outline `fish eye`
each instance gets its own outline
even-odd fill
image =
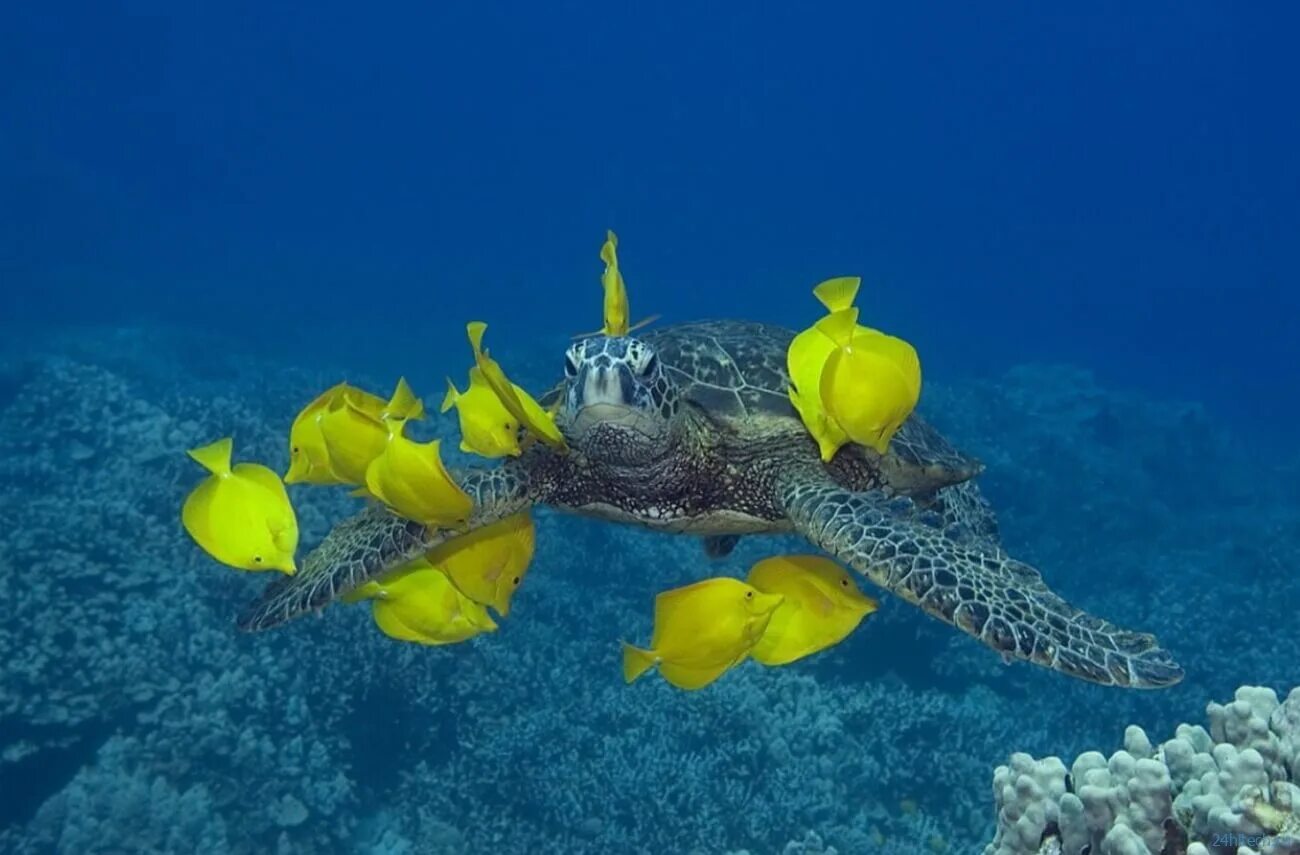
[[[521,581],[521,577],[517,576],[515,576],[512,581],[513,585],[518,585]]]
[[[254,559],[254,562],[259,564],[263,563],[263,559],[262,556],[254,556],[253,561]]]
[[[295,454],[299,453],[300,449],[298,446],[293,446],[291,449],[291,453]]]
[[[849,582],[847,578],[842,578],[841,580],[841,584],[842,586],[847,588],[849,586]]]
[[[752,591],[748,591],[745,595],[746,599],[752,599],[753,597],[753,593]]]

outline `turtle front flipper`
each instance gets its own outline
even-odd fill
[[[848,492],[829,484],[790,484],[781,497],[796,531],[879,586],[977,638],[1009,658],[1024,659],[1094,683],[1139,688],[1159,688],[1179,682],[1184,672],[1151,635],[1127,630],[1079,610],[1049,589],[1035,569],[1010,557],[992,541],[942,527],[942,517],[934,513],[936,525],[927,524],[926,513],[907,499],[889,499],[880,494]]]
[[[913,496],[919,506],[936,511],[942,516],[943,525],[961,529],[973,536],[991,541],[995,544],[1000,543],[1000,528],[995,512],[983,494],[976,481],[972,479],[943,488],[927,496]]]
[[[460,531],[432,529],[392,514],[382,507],[372,506],[335,526],[322,542],[307,555],[297,573],[274,580],[240,615],[236,624],[245,631],[265,630],[322,607],[370,579],[420,556]],[[468,470],[456,473],[458,484],[474,499],[474,510],[469,521],[470,531],[529,508],[534,503],[523,470],[512,464],[488,470]]]

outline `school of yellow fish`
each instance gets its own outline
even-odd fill
[[[232,463],[233,441],[228,437],[188,452],[209,473],[184,500],[182,526],[202,549],[219,562],[241,570],[294,572],[299,526],[284,484],[344,485],[402,517],[457,533],[424,556],[365,583],[342,598],[347,603],[370,601],[375,625],[393,639],[428,645],[454,644],[499,628],[488,607],[503,619],[535,555],[535,529],[529,511],[466,532],[474,504],[442,462],[439,440],[419,443],[406,436],[407,423],[425,419],[425,406],[402,377],[387,400],[344,382],[328,389],[304,407],[289,427],[289,467],[283,478],[258,463]],[[646,649],[623,643],[623,676],[630,683],[652,668],[674,687],[702,689],[748,658],[770,667],[789,664],[841,642],[877,607],[840,565],[825,557],[792,554],[756,562],[744,581],[728,577],[710,578],[656,595],[652,637]],[[840,277],[820,283],[813,291],[827,314],[795,337],[788,350],[789,398],[827,463],[844,444],[856,443],[882,455],[920,398],[920,361],[909,343],[858,323],[858,277]],[[474,361],[463,393],[449,376],[441,411],[457,410],[462,451],[488,458],[518,456],[530,443],[541,442],[562,453],[568,448],[552,414],[509,378],[483,345],[486,324],[476,321],[466,327]],[[631,325],[626,287],[619,267],[616,235],[610,230],[602,247],[603,335],[624,336],[658,316]]]

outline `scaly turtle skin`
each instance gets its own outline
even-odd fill
[[[670,532],[701,535],[709,555],[726,555],[741,534],[793,532],[922,610],[975,636],[1008,659],[1019,657],[1095,683],[1144,688],[1171,685],[1183,672],[1151,635],[1125,630],[1075,608],[1050,590],[1035,569],[1007,555],[998,541],[996,520],[972,479],[982,468],[960,453],[916,414],[901,428],[884,457],[869,449],[847,445],[826,465],[787,398],[786,350],[794,334],[779,327],[743,322],[712,322],[666,327],[639,338],[591,336],[576,342],[565,355],[565,379],[546,399],[560,404],[557,422],[571,448],[562,455],[538,443],[498,467],[463,470],[456,477],[475,500],[472,528],[537,505]],[[305,560],[298,574],[275,581],[239,620],[245,630],[267,629],[313,609],[452,536],[371,508],[337,526]]]

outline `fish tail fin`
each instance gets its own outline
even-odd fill
[[[857,308],[851,307],[835,311],[818,321],[815,327],[843,348],[850,344],[856,329],[859,312]]]
[[[613,266],[617,264],[616,252],[618,240],[616,234],[611,230],[607,230],[607,234],[606,239],[601,249],[600,256],[601,260],[608,266]]]
[[[483,354],[482,345],[483,337],[487,327],[486,323],[479,321],[472,321],[467,324],[466,329],[476,360]]]
[[[370,580],[354,589],[339,596],[339,600],[346,604],[353,604],[361,602],[368,599],[377,599],[383,597],[383,590],[380,584],[374,580]]]
[[[813,290],[814,295],[826,308],[830,312],[836,312],[850,307],[856,298],[861,282],[861,277],[838,277],[826,280],[816,286]]]
[[[385,408],[384,415],[388,418],[404,420],[417,420],[423,418],[424,410],[422,401],[416,396],[404,377],[400,377],[393,394]]]
[[[231,437],[226,437],[210,444],[187,452],[189,456],[213,474],[222,477],[230,475],[233,444]]]
[[[623,675],[626,683],[630,683],[634,681],[657,663],[657,658],[652,651],[641,649],[623,642]]]
[[[460,395],[459,391],[450,377],[446,377],[446,381],[448,389],[440,407],[440,413],[447,413],[455,404]]]

